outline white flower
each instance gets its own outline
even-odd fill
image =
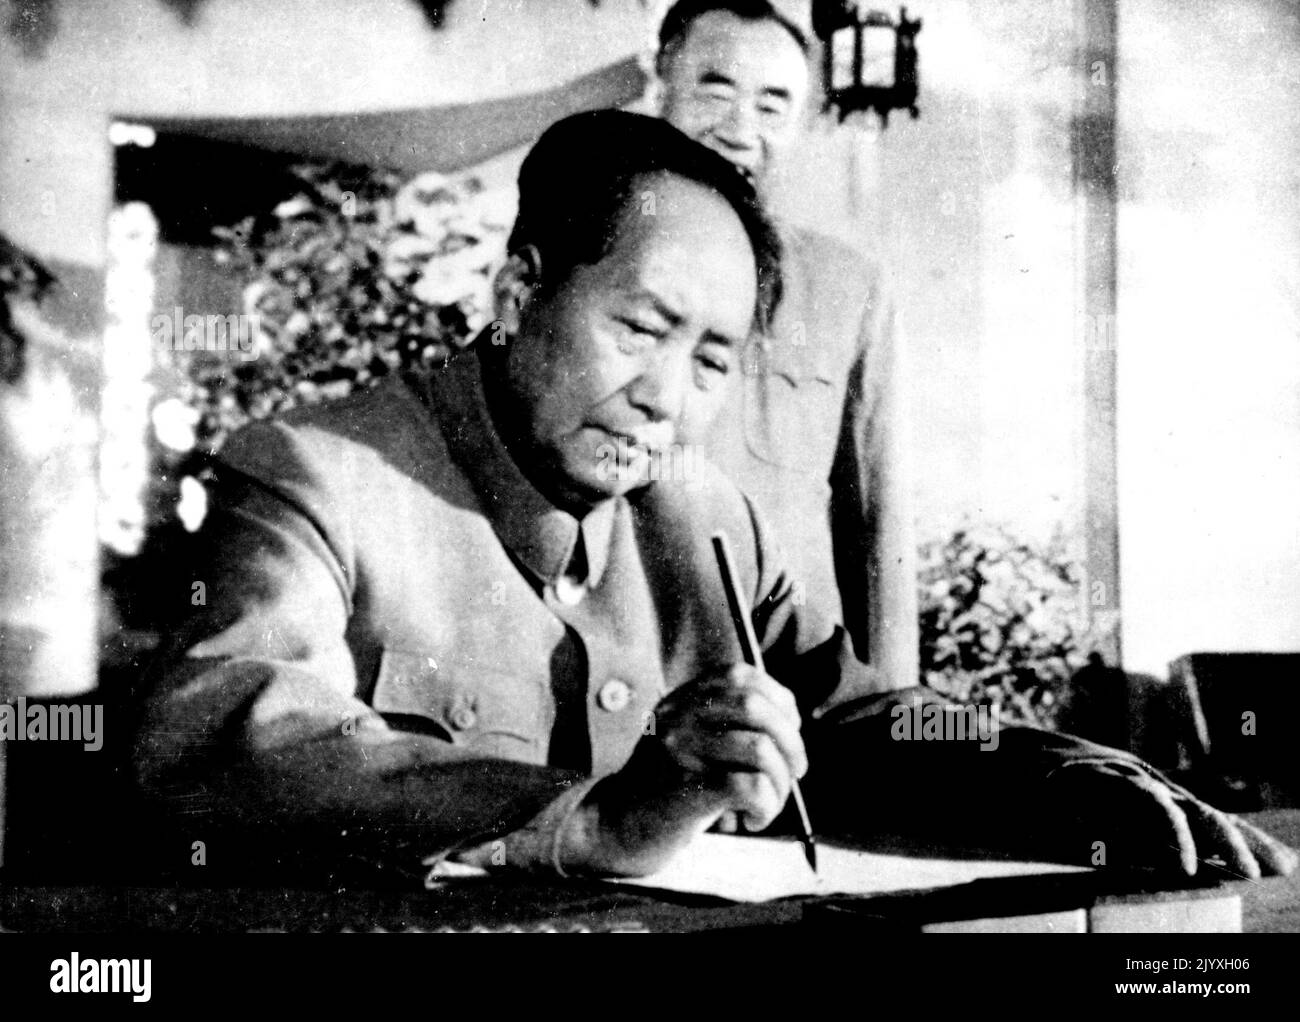
[[[473,201],[473,208],[482,222],[491,227],[504,230],[511,226],[517,214],[518,196],[514,188],[494,188],[484,190]]]
[[[245,315],[256,315],[260,312],[259,307],[263,298],[270,288],[265,280],[256,280],[246,285],[241,294],[242,310]]]
[[[144,202],[133,201],[116,208],[110,213],[110,221],[113,227],[121,232],[124,236],[146,238],[155,238],[158,232],[157,222],[149,206]]]
[[[208,497],[206,489],[198,480],[191,476],[184,476],[180,483],[180,498],[176,508],[177,514],[186,530],[190,532],[197,531],[206,515],[208,504]]]
[[[196,440],[195,429],[200,417],[198,412],[177,398],[170,398],[155,405],[151,416],[156,436],[159,442],[175,451],[184,452],[191,450],[195,446]]]
[[[473,299],[480,304],[486,301],[489,282],[487,272],[491,265],[494,253],[489,245],[467,245],[455,251],[429,260],[425,265],[418,280],[413,287],[414,294],[422,301],[435,306],[451,305],[465,299]]]
[[[439,307],[453,305],[468,295],[471,289],[468,281],[462,277],[426,270],[412,287],[413,294],[421,301],[429,305]]]
[[[435,237],[440,235],[439,224],[458,204],[459,198],[454,183],[445,176],[434,171],[430,171],[418,175],[402,187],[394,198],[394,218],[398,223],[409,221],[414,223],[419,233]]]
[[[420,263],[435,255],[438,250],[437,244],[419,235],[408,233],[401,233],[388,244],[385,253],[384,273],[391,278],[402,278]]]
[[[468,277],[485,273],[492,263],[494,253],[491,246],[477,243],[467,245],[448,253],[441,255],[430,261],[429,267],[438,267],[447,274]]]
[[[295,310],[286,320],[283,327],[284,333],[293,336],[304,334],[311,327],[311,319],[303,310]]]
[[[450,191],[453,186],[452,179],[437,171],[431,170],[418,174],[403,185],[397,194],[398,201],[418,202],[427,203],[433,201],[435,196]]]
[[[273,214],[280,219],[290,219],[304,214],[311,211],[312,207],[311,202],[304,195],[298,195],[293,198],[280,203],[273,209]]]

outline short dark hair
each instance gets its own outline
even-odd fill
[[[661,73],[664,59],[685,36],[692,23],[705,14],[715,11],[728,12],[743,20],[750,21],[770,20],[784,28],[799,46],[805,57],[809,55],[809,41],[803,29],[779,10],[770,0],[681,0],[668,10],[661,24],[658,37],[659,47],[656,63]]]
[[[637,183],[652,174],[673,174],[703,185],[726,201],[741,222],[752,248],[758,284],[754,321],[758,329],[766,329],[779,302],[782,289],[780,241],[748,180],[727,160],[659,118],[615,110],[597,110],[570,116],[549,127],[529,152],[520,168],[518,213],[507,245],[512,254],[531,244],[540,254],[541,291],[552,291],[567,280],[576,266],[597,263],[609,252],[636,197]]]

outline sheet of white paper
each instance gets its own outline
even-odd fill
[[[818,842],[818,874],[811,871],[798,842],[780,839],[713,834],[701,835],[665,869],[646,877],[614,882],[675,891],[716,895],[736,901],[753,902],[798,895],[868,894],[947,887],[991,877],[1056,873],[1084,872],[1086,868],[1060,864],[989,860],[950,860],[917,858],[839,848]]]

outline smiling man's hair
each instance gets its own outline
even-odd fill
[[[758,286],[753,320],[759,329],[767,328],[781,297],[780,241],[749,182],[724,158],[658,118],[614,110],[600,110],[570,116],[549,127],[528,154],[519,173],[519,211],[507,245],[512,254],[532,245],[540,256],[539,294],[554,293],[579,265],[593,265],[606,256],[631,217],[644,205],[648,214],[655,199],[647,179],[667,173],[697,183],[719,196],[738,217],[751,246]]]
[[[656,68],[662,76],[667,63],[687,36],[691,25],[703,15],[717,11],[729,13],[747,22],[770,21],[785,29],[806,57],[810,54],[809,40],[803,29],[786,15],[769,0],[680,0],[665,15],[659,30]]]

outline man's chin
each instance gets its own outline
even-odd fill
[[[747,166],[731,161],[733,166],[740,175],[753,187],[757,190],[761,175],[759,169]],[[725,158],[727,155],[719,150],[715,150]]]
[[[607,460],[597,459],[565,467],[558,480],[561,499],[559,503],[566,505],[593,506],[608,500],[623,496],[648,485],[651,481],[648,464],[643,467]]]
[[[653,455],[646,449],[630,445],[624,441],[611,441],[603,431],[598,431],[602,439],[595,447],[573,452],[577,456],[572,458],[565,467],[570,480],[587,492],[600,495],[602,499],[620,496],[648,485],[652,477]]]
[[[584,489],[598,501],[623,496],[649,485],[651,481],[648,471],[634,471],[624,468],[603,472],[598,469],[581,481]]]
[[[733,162],[733,165],[741,175],[756,191],[760,191],[765,177],[764,166],[760,164],[751,166]]]

